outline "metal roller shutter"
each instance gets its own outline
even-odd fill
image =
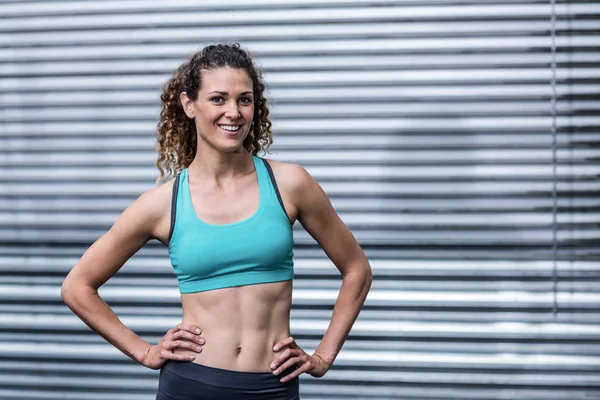
[[[154,145],[160,87],[187,55],[214,41],[237,41],[257,54],[270,88],[275,136],[272,158],[303,165],[319,181],[369,257],[375,277],[369,298],[332,370],[322,380],[303,375],[301,389],[303,399],[600,399],[600,250],[600,193],[599,4],[593,1],[556,3],[556,136],[551,133],[551,5],[544,1],[315,1],[259,0],[251,2],[1,1],[0,6],[0,399],[153,399],[158,373],[138,365],[102,340],[73,315],[60,299],[60,282],[82,254],[139,194],[153,187],[156,177]],[[153,344],[181,318],[179,295],[164,246],[150,241],[99,292],[127,326]],[[291,332],[307,350],[312,352],[326,329],[341,281],[337,270],[300,224],[296,224],[294,301]],[[553,315],[555,271],[558,313]]]

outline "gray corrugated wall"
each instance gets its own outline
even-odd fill
[[[0,1],[0,399],[153,399],[158,373],[134,363],[87,328],[60,300],[60,283],[81,255],[140,193],[153,187],[156,176],[154,146],[160,87],[188,54],[212,42],[236,40],[256,53],[269,82],[275,135],[272,158],[304,165],[321,184],[369,257],[375,277],[370,296],[332,370],[322,380],[303,375],[300,388],[304,399],[600,399],[600,181],[600,95],[600,4],[593,2],[556,2],[557,162],[553,170],[550,98],[552,91],[550,1],[314,1],[259,0],[254,2]],[[153,240],[129,261],[99,292],[125,324],[153,344],[181,318],[179,296],[165,247]],[[291,332],[308,352],[314,350],[326,328],[341,281],[337,270],[300,225],[295,224],[296,262]],[[557,267],[559,312],[554,318],[552,268]],[[553,190],[556,181],[556,216],[553,221]]]

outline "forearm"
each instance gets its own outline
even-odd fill
[[[319,356],[331,366],[342,347],[366,299],[368,293],[370,289],[372,280],[370,268],[361,269],[362,272],[345,276],[337,299],[334,308],[330,323],[323,337],[321,342],[314,353]]]
[[[142,339],[120,321],[116,315],[93,288],[84,286],[75,289],[63,288],[61,294],[64,302],[84,323],[107,341],[126,355],[141,364],[147,350],[151,344]]]

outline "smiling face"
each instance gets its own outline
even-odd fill
[[[244,70],[224,67],[216,69],[201,71],[201,86],[196,100],[192,102],[184,91],[181,95],[180,99],[187,117],[195,118],[195,124],[198,135],[198,147],[206,145],[222,151],[231,152],[240,148],[250,130],[254,113],[254,101],[252,80]]]

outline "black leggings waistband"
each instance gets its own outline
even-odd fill
[[[168,360],[160,370],[158,390],[156,400],[207,400],[211,399],[228,400],[256,400],[260,399],[285,400],[299,400],[299,378],[297,377],[285,383],[280,382],[280,379],[297,369],[297,365],[293,366],[276,376],[269,372],[247,372],[222,369],[185,361]]]

